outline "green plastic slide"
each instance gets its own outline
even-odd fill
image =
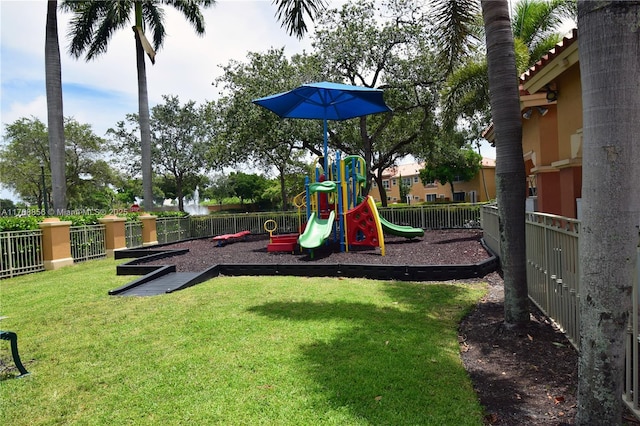
[[[314,182],[309,185],[309,190],[311,194],[319,192],[324,193],[333,192],[337,192],[337,184],[332,181],[324,181],[322,182]]]
[[[322,219],[318,218],[316,212],[312,213],[307,223],[304,233],[299,237],[298,241],[301,247],[307,249],[313,249],[322,246],[330,235],[333,227],[333,223],[335,219],[335,212],[331,210],[329,217],[326,219]]]
[[[420,228],[416,228],[408,226],[394,224],[379,216],[379,219],[383,229],[383,232],[390,234],[407,238],[421,237],[424,236],[424,230]]]

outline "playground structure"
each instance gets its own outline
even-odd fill
[[[304,229],[304,225],[302,221],[302,209],[306,204],[306,192],[302,192],[293,197],[293,203],[298,209],[298,232],[286,234],[274,235],[274,233],[277,229],[277,222],[272,219],[265,221],[263,228],[269,233],[270,241],[267,247],[267,252],[291,252],[293,255],[298,247],[298,239],[301,233]]]
[[[290,252],[294,254],[298,246],[299,233],[293,233],[276,235],[272,234],[277,230],[277,224],[275,220],[271,219],[264,222],[264,229],[269,233],[270,241],[267,246],[267,252]]]
[[[305,183],[306,195],[307,224],[304,231],[297,240],[301,248],[313,251],[331,240],[340,244],[340,250],[348,252],[350,247],[359,246],[379,247],[381,256],[385,255],[384,232],[408,238],[412,238],[424,235],[424,230],[412,227],[395,225],[381,218],[372,196],[362,197],[362,191],[366,180],[366,163],[362,157],[354,155],[346,156],[341,159],[339,151],[333,164],[324,159],[327,170],[316,162],[315,174],[312,181],[308,176]]]
[[[372,198],[368,197],[361,202],[361,187],[366,181],[366,163],[361,156],[347,156],[341,160],[339,151],[334,164],[330,163],[328,153],[328,120],[342,120],[392,111],[384,102],[382,90],[372,88],[328,82],[307,83],[289,91],[255,99],[252,102],[269,110],[283,118],[323,120],[323,149],[322,166],[316,164],[316,171],[312,183],[307,176],[305,184],[306,190],[307,224],[305,230],[298,238],[298,242],[302,248],[310,250],[313,257],[313,250],[323,245],[331,239],[335,242],[340,242],[340,251],[348,251],[350,246],[366,246],[379,247],[382,256],[385,252],[383,230],[383,223]],[[385,222],[385,224],[392,233],[410,238],[423,235],[423,231],[414,228],[404,229]]]

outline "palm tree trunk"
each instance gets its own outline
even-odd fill
[[[48,134],[50,158],[52,194],[54,214],[63,214],[57,212],[66,210],[65,148],[62,88],[61,77],[61,63],[58,36],[57,19],[57,0],[49,0],[47,7],[47,15],[45,49],[45,64],[48,128]]]
[[[576,424],[622,424],[625,350],[625,336],[632,303],[631,294],[635,275],[637,280],[640,215],[640,150],[637,145],[640,132],[640,82],[637,71],[640,60],[640,36],[638,32],[640,17],[640,2],[600,1],[578,1],[579,44],[583,111],[583,155],[582,220],[580,242],[580,347],[578,385],[578,408]]]
[[[149,112],[146,71],[144,52],[138,33],[134,28],[136,43],[137,76],[138,80],[139,123],[141,138],[141,162],[143,189],[143,202],[144,210],[149,211],[153,210],[153,193],[151,153],[150,117]]]
[[[504,276],[505,308],[505,325],[509,327],[529,323],[528,294],[526,276],[525,212],[526,183],[522,147],[522,132],[518,83],[514,49],[514,44],[509,15],[509,5],[507,0],[481,0],[486,39],[491,109],[496,137],[496,183],[501,245],[501,253],[500,260]]]

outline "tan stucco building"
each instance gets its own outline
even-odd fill
[[[496,197],[495,178],[495,159],[483,158],[480,172],[470,181],[466,182],[460,181],[454,182],[454,193],[452,193],[450,184],[443,185],[437,181],[423,185],[419,174],[424,165],[419,163],[404,164],[383,171],[383,183],[385,187],[388,203],[413,203],[442,201],[481,202],[492,200]],[[402,181],[410,187],[409,196],[410,200],[403,200],[400,196],[400,185]],[[374,181],[369,193],[377,202],[381,202],[380,191]]]
[[[522,116],[523,152],[528,184],[527,210],[554,214],[574,218],[579,218],[582,182],[582,96],[578,55],[577,32],[575,29],[570,36],[565,38],[553,49],[520,77],[520,100]],[[493,128],[484,133],[488,140],[493,141]]]

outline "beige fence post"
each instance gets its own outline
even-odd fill
[[[73,259],[71,255],[70,230],[71,221],[60,221],[59,218],[46,218],[39,225],[42,231],[42,237],[44,266],[46,270],[53,270],[73,264]]]
[[[156,221],[156,216],[145,214],[138,217],[142,223],[142,238],[143,246],[149,246],[158,244],[157,236]]]
[[[101,223],[105,225],[105,245],[107,258],[113,258],[115,251],[126,249],[125,226],[126,218],[120,217],[113,215],[108,215],[97,220]]]

